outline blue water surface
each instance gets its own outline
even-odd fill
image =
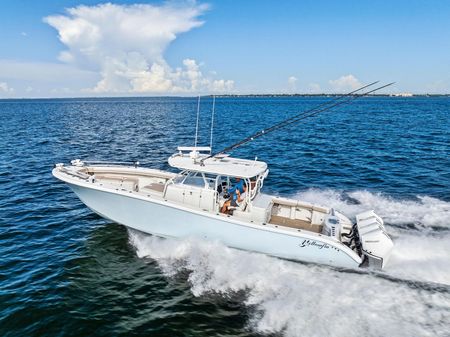
[[[147,166],[168,170],[167,158],[180,146],[192,146],[194,141],[197,98],[127,98],[0,100],[0,336],[15,336],[141,335],[150,336],[247,336],[287,334],[287,329],[262,330],[251,328],[257,309],[246,303],[246,289],[225,297],[209,294],[197,296],[192,292],[188,273],[170,277],[162,270],[157,260],[139,258],[129,240],[126,228],[103,219],[89,211],[66,186],[51,176],[53,164],[77,158],[98,160],[139,161]],[[266,192],[287,196],[313,190],[333,190],[349,203],[359,203],[352,196],[354,191],[365,191],[397,202],[414,203],[422,196],[440,201],[440,214],[450,200],[450,97],[420,97],[406,98],[370,97],[361,99],[346,107],[327,112],[251,142],[233,152],[233,156],[266,161],[271,169],[264,188]],[[330,99],[325,97],[218,97],[216,101],[213,149],[219,150],[257,131]],[[431,325],[430,331],[435,334],[444,333],[449,317],[444,314],[450,308],[449,287],[420,281],[414,289],[428,298],[439,295],[440,321]],[[201,102],[199,145],[209,145],[212,99],[206,96]],[[430,235],[447,235],[450,225],[426,226],[423,219],[414,219],[398,226],[419,233],[421,224]]]

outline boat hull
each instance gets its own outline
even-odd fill
[[[356,268],[363,262],[358,255],[347,247],[324,236],[309,234],[304,231],[295,231],[267,225],[245,223],[220,214],[214,214],[186,208],[179,205],[159,200],[143,199],[138,196],[120,191],[110,191],[99,188],[69,183],[66,181],[83,203],[96,213],[105,218],[142,232],[168,238],[180,238],[195,237],[210,240],[217,240],[228,246],[240,249],[262,253],[287,259],[323,264],[346,268]]]

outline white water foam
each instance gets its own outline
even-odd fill
[[[403,279],[439,283],[445,285],[450,285],[450,234],[426,235],[421,233],[414,235],[403,232],[394,239],[395,246],[391,257],[385,269],[386,273]]]
[[[450,291],[432,291],[421,288],[421,284],[411,287],[411,281],[442,283],[441,288],[450,285],[449,250],[450,235],[446,230],[432,234],[428,231],[406,230],[395,230],[395,251],[384,273],[394,281],[373,273],[366,274],[341,272],[323,266],[307,265],[285,261],[259,254],[230,249],[217,242],[207,242],[194,239],[176,240],[162,239],[130,231],[130,241],[136,248],[138,256],[154,258],[168,277],[185,270],[189,271],[189,279],[192,293],[197,297],[209,292],[227,296],[238,291],[246,291],[247,297],[246,304],[254,310],[253,320],[249,323],[252,328],[261,333],[281,332],[288,336],[445,336],[450,322]],[[330,190],[324,191],[310,190],[296,195],[300,199],[331,206],[351,216],[370,208],[374,209],[392,224],[420,223],[426,226],[449,227],[449,204],[426,196],[414,201],[397,201],[385,196],[364,191],[350,193],[350,197],[361,203],[357,205],[349,203],[340,192]]]
[[[189,280],[192,293],[196,296],[213,293],[227,297],[238,291],[245,291],[247,295],[245,304],[254,309],[253,319],[248,324],[253,329],[262,333],[282,333],[286,336],[439,336],[445,336],[447,326],[450,321],[450,295],[446,293],[423,291],[408,286],[399,282],[393,282],[373,275],[341,272],[325,267],[301,264],[285,261],[259,254],[230,249],[216,242],[208,242],[192,239],[181,240],[163,239],[130,231],[130,239],[140,257],[150,257],[156,260],[168,278],[182,271],[190,271]]]
[[[358,213],[371,209],[381,216],[387,224],[397,225],[412,224],[419,224],[427,230],[422,231],[404,230],[387,225],[387,229],[393,237],[395,245],[391,259],[386,268],[386,273],[410,280],[426,281],[450,285],[450,233],[446,231],[439,231],[434,233],[426,229],[433,228],[450,229],[450,203],[435,198],[424,196],[418,196],[416,201],[410,200],[397,200],[379,193],[373,193],[366,191],[356,191],[346,194],[355,201],[350,202],[343,193],[333,190],[323,190],[311,189],[295,195],[295,198],[318,204],[327,205],[341,211],[352,218]]]

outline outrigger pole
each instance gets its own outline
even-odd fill
[[[395,83],[393,82],[376,88],[361,94],[356,94],[357,92],[374,85],[380,81],[376,81],[361,87],[355,90],[330,101],[322,103],[315,107],[302,112],[276,124],[271,127],[259,131],[250,136],[247,137],[240,141],[210,155],[201,159],[200,164],[202,165],[205,160],[215,157],[220,154],[231,151],[253,140],[269,133],[298,122],[309,117],[312,117],[322,112],[328,111],[335,107],[339,106],[343,104],[348,104],[354,100],[387,87]]]
[[[210,153],[212,152],[213,144],[213,134],[214,122],[215,104],[215,95],[213,95],[213,100],[212,109],[211,120],[210,137]]]
[[[200,100],[201,96],[200,95],[198,96],[197,109],[196,127],[195,136],[195,142],[194,147],[197,147],[198,134],[199,124],[200,106]]]

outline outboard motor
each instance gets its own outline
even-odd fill
[[[393,246],[393,242],[387,233],[386,233],[383,220],[372,210],[356,215],[357,224],[356,225],[358,233],[360,245],[363,254],[368,258],[369,266],[381,269],[385,266],[391,254]]]
[[[341,228],[340,219],[335,214],[334,208],[333,210],[332,208],[330,214],[326,216],[323,230],[323,234],[332,237],[337,238],[335,239],[340,240]]]

